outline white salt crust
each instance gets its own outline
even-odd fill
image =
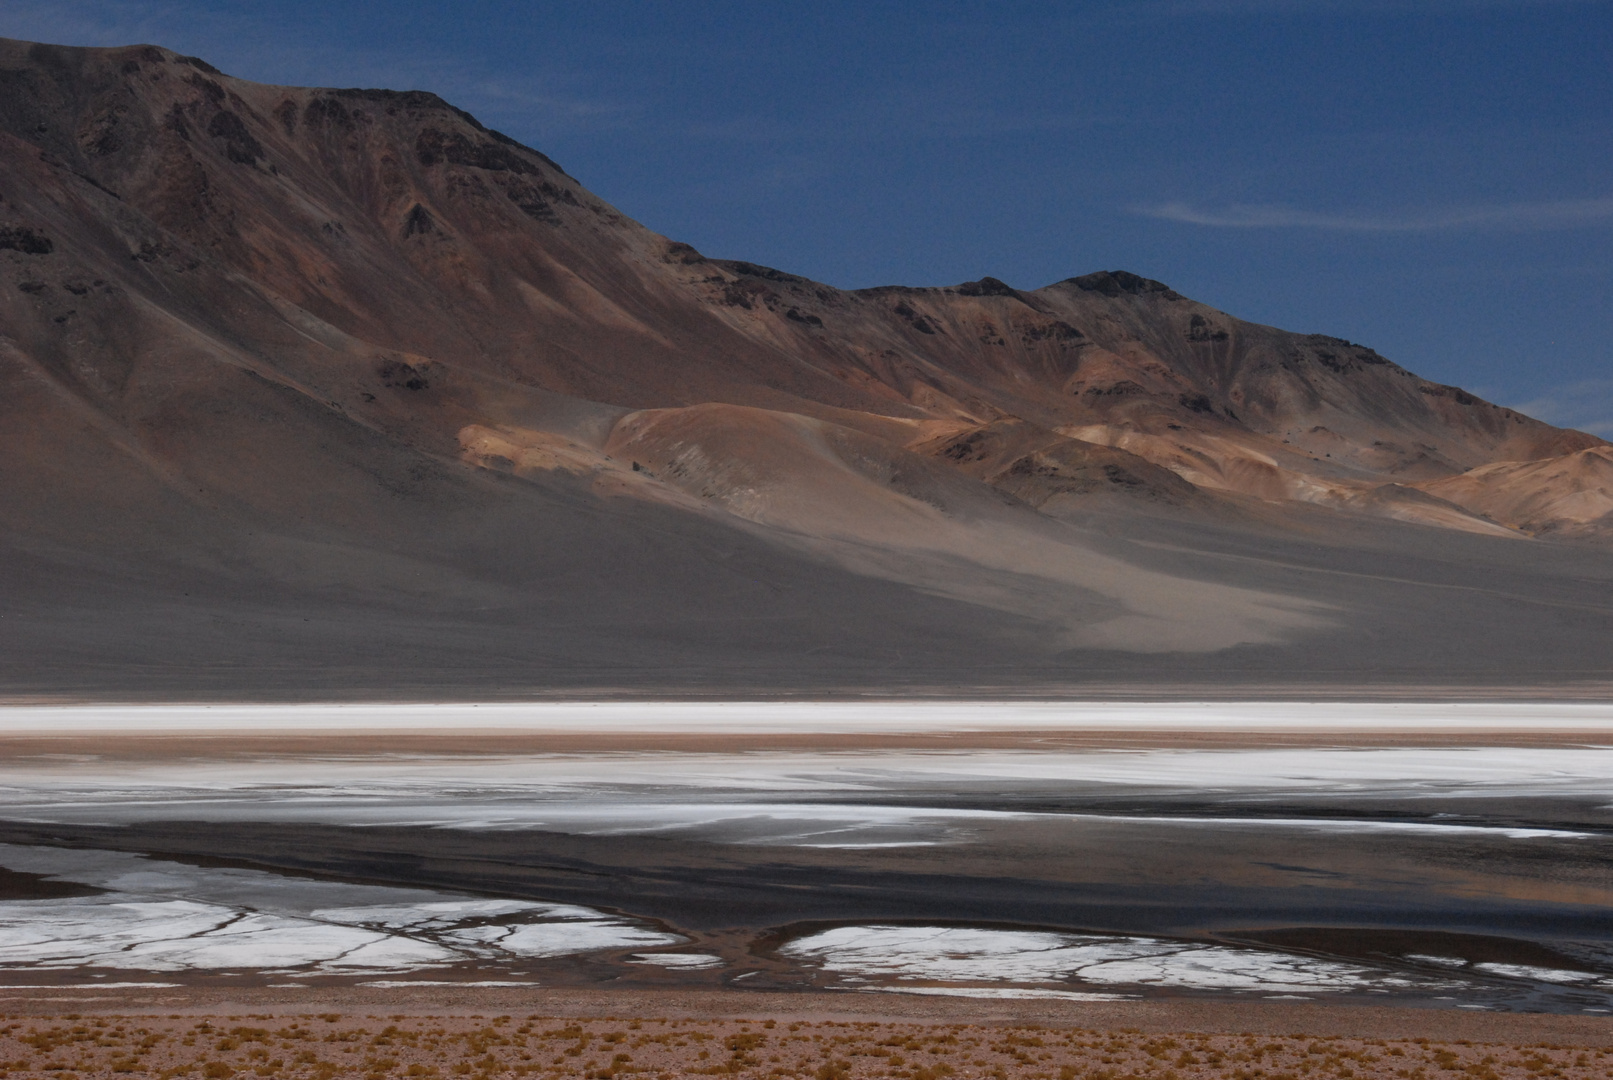
[[[102,895],[66,899],[0,902],[0,969],[42,970],[91,967],[155,972],[249,970],[335,974],[386,973],[436,968],[468,961],[509,960],[679,944],[684,938],[585,907],[519,901],[460,898],[433,891],[311,881],[261,871],[197,867],[122,853],[0,845],[0,866],[111,890]]]
[[[779,950],[785,955],[817,962],[824,970],[863,980],[874,978],[962,983],[1075,983],[1092,986],[1130,986],[1275,993],[1327,993],[1376,989],[1419,990],[1457,987],[1460,983],[1401,976],[1355,965],[1284,953],[1138,937],[1103,937],[1058,933],[969,928],[865,925],[834,928],[793,941]]]

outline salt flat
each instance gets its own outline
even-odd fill
[[[784,989],[1057,1002],[1175,998],[1407,1002],[1427,1006],[1603,1013],[1613,1006],[1613,707],[1586,704],[1238,705],[682,702],[549,705],[35,708],[0,711],[0,885],[0,968],[12,982],[69,985],[139,978],[237,986],[720,987],[739,994]]]

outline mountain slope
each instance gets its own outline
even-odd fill
[[[624,217],[552,163],[428,93],[265,87],[153,46],[98,50],[0,42],[0,450],[10,675],[12,687],[253,685],[322,686],[355,665],[375,693],[406,677],[483,690],[491,686],[996,684],[1057,686],[1152,658],[1198,679],[1254,671],[1311,671],[1294,658],[1329,656],[1362,670],[1361,620],[1395,623],[1395,603],[1321,565],[1295,575],[1294,555],[1163,557],[1150,539],[1187,524],[1199,535],[1309,549],[1317,535],[1403,563],[1410,579],[1440,578],[1423,552],[1544,566],[1534,591],[1551,595],[1560,569],[1601,555],[1521,542],[1529,532],[1595,532],[1585,499],[1514,514],[1493,493],[1523,484],[1498,462],[1575,460],[1606,445],[1416,377],[1360,345],[1248,324],[1121,271],[1096,273],[1025,293],[989,278],[951,288],[844,291],[749,263],[711,260]],[[1449,671],[1443,652],[1419,676]]]
[[[1606,534],[1613,526],[1613,448],[1602,445],[1564,455],[1536,460],[1504,461],[1478,467],[1460,475],[1432,480],[1418,485],[1422,490],[1513,527],[1538,534],[1560,530]]]

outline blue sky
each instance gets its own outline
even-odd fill
[[[841,286],[953,283],[989,274],[1027,288],[1098,269],[1132,269],[1247,319],[1364,342],[1418,372],[1613,438],[1613,0],[1118,0],[1054,3],[865,2],[557,3],[466,0],[450,4],[288,0],[0,0],[0,35],[75,44],[154,42],[202,56],[234,75],[278,83],[432,89],[556,159],[592,189],[648,225],[713,255],[760,261]]]

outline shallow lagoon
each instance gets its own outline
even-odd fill
[[[0,900],[0,966],[9,982],[145,978],[503,984],[675,984],[1084,999],[1165,995],[1401,1001],[1460,1007],[1608,1011],[1613,992],[1613,711],[1589,706],[1237,707],[824,706],[815,732],[812,706],[683,706],[504,707],[475,734],[441,735],[441,717],[491,714],[419,706],[386,728],[384,707],[342,708],[363,738],[274,740],[332,723],[331,709],[11,712],[0,781],[0,866],[30,879],[85,887],[87,896]],[[197,717],[229,717],[259,732],[259,740],[198,738]],[[47,715],[58,718],[56,739],[37,734]],[[165,727],[184,739],[136,735]]]

